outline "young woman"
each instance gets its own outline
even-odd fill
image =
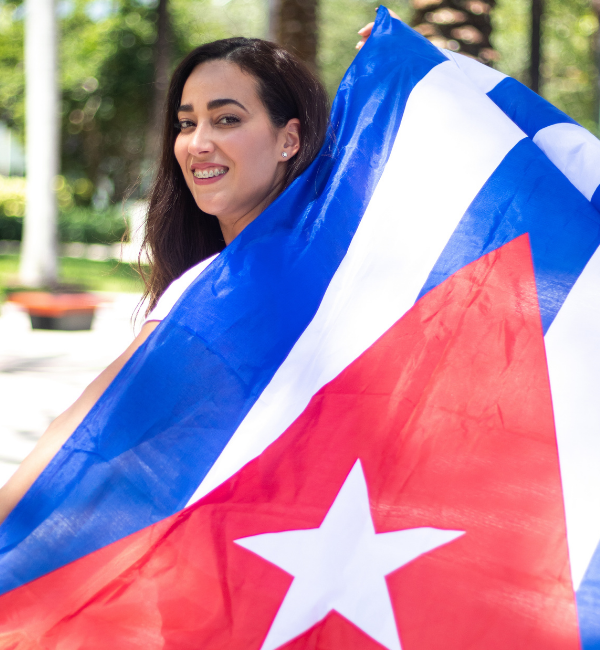
[[[158,173],[151,193],[146,231],[145,248],[152,263],[145,294],[151,311],[139,334],[127,349],[90,384],[76,402],[53,422],[30,454],[0,492],[0,521],[4,520],[76,428],[135,351],[149,336],[186,288],[208,263],[275,199],[278,194],[309,166],[318,153],[327,129],[327,95],[322,85],[303,63],[283,48],[259,39],[233,38],[206,44],[191,52],[178,67],[173,76],[167,96],[162,152]]]
[[[266,41],[239,37],[212,42],[195,49],[182,61],[174,73],[167,95],[161,157],[150,199],[144,248],[151,262],[151,271],[144,296],[148,302],[145,323],[131,345],[91,383],[73,405],[52,422],[35,447],[8,482],[0,490],[0,523],[4,520],[77,427],[126,363],[168,313],[185,290],[215,256],[269,205],[317,156],[325,137],[328,121],[328,98],[322,84],[299,59],[280,46]],[[370,34],[373,22],[358,31],[361,38],[356,49],[361,48]]]

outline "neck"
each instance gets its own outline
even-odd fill
[[[224,240],[226,245],[229,245],[241,232],[244,228],[261,214],[273,201],[278,195],[280,191],[280,184],[278,184],[260,203],[242,216],[229,218],[216,215],[220,225]]]

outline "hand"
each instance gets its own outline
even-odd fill
[[[370,35],[372,31],[373,25],[374,27],[374,22],[370,22],[357,32],[361,36],[361,40],[357,44],[355,49],[360,50],[366,42],[367,39]],[[399,16],[394,12],[392,10],[388,10],[391,16],[396,19],[400,20]]]
[[[356,45],[356,50],[360,50],[366,42],[367,39],[370,35],[372,31],[373,25],[374,27],[374,22],[370,22],[358,31],[359,36],[360,35],[361,39]]]

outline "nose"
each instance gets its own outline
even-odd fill
[[[192,155],[196,156],[202,154],[210,153],[214,151],[215,147],[211,135],[211,128],[204,122],[199,122],[191,138],[188,143],[188,152]]]

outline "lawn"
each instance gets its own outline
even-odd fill
[[[80,285],[87,290],[94,291],[127,292],[141,292],[143,288],[143,283],[132,265],[115,261],[96,261],[74,258],[59,258],[59,281],[66,283]],[[19,255],[0,255],[0,292],[4,287],[18,285],[18,273]]]

